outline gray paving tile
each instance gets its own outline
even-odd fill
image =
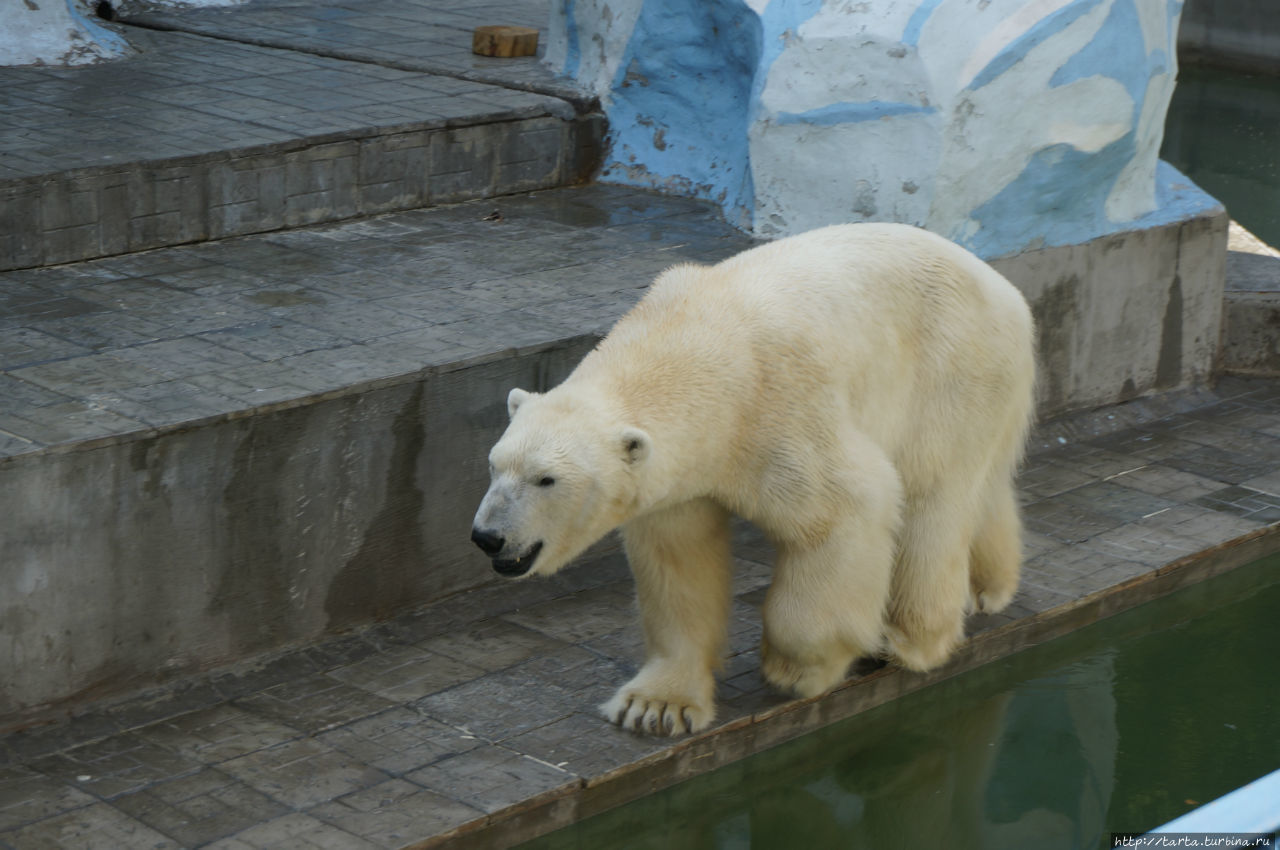
[[[46,775],[63,781],[105,799],[133,792],[154,784],[196,772],[201,766],[197,760],[151,742],[135,733],[124,733],[93,743],[87,744],[33,761],[30,766]]]
[[[540,656],[508,669],[484,675],[471,681],[416,701],[412,707],[429,717],[489,741],[500,741],[563,718],[582,708],[582,691],[594,688],[604,691],[603,682],[614,680],[618,675],[617,666],[585,650],[574,647],[550,656]],[[603,699],[607,694],[593,694],[589,698]]]
[[[1260,524],[1226,513],[1193,505],[1185,505],[1170,509],[1101,534],[1089,542],[1089,546],[1120,554],[1130,559],[1156,567],[1209,548],[1216,543],[1232,539],[1255,530]]]
[[[21,729],[6,736],[3,740],[5,747],[0,750],[0,759],[12,755],[12,763],[29,763],[37,758],[71,748],[76,745],[113,736],[123,731],[118,719],[113,712],[83,712],[62,723],[48,724]]]
[[[1120,522],[1128,522],[1175,506],[1177,502],[1118,484],[1111,481],[1102,481],[1073,489],[1062,493],[1054,500],[1056,504],[1070,506],[1093,512]],[[1043,516],[1038,511],[1036,516]]]
[[[142,850],[178,850],[182,845],[104,803],[97,804],[63,813],[7,833],[0,833],[0,840],[22,850],[64,850],[71,847],[80,850],[119,850],[123,848],[138,848]]]
[[[665,748],[666,743],[658,739],[643,737],[609,726],[593,710],[593,706],[583,706],[584,710],[507,740],[504,745],[515,751],[528,754],[566,771],[588,779],[650,755]]]
[[[299,850],[377,850],[378,845],[303,813],[292,813],[251,827],[230,837],[219,840],[207,845],[208,850],[275,850],[279,848],[289,848]]]
[[[1193,448],[1182,450],[1165,459],[1164,464],[1183,471],[1231,484],[1237,484],[1249,479],[1280,469],[1280,457],[1262,456],[1205,445],[1192,444]]]
[[[39,363],[88,353],[89,349],[38,330],[22,327],[0,330],[0,370],[8,370]]]
[[[146,386],[123,388],[111,395],[100,397],[95,401],[121,417],[155,427],[185,423],[206,417],[232,413],[242,408],[242,403],[233,397],[198,385],[186,380],[168,380]]]
[[[224,704],[207,709],[185,714],[152,724],[137,731],[138,737],[207,765],[215,764],[302,737],[303,731],[229,704]]]
[[[1280,495],[1280,471],[1277,471],[1254,477],[1241,482],[1241,486],[1243,486],[1266,493],[1273,496]]]
[[[304,809],[349,793],[375,785],[389,778],[387,774],[314,739],[302,739],[281,744],[224,762],[220,769],[271,798],[295,809]]]
[[[336,727],[348,722],[380,712],[394,706],[394,702],[357,687],[346,684],[328,675],[317,674],[276,685],[237,700],[235,706],[311,735]]]
[[[480,739],[458,728],[434,720],[410,709],[397,707],[376,715],[356,721],[317,736],[317,740],[349,756],[394,776],[398,776],[476,747],[483,743]]]
[[[232,700],[252,694],[320,672],[314,658],[306,652],[283,654],[266,659],[260,659],[213,674],[210,678],[210,683],[225,700]]]
[[[408,702],[475,678],[482,672],[482,668],[420,647],[389,647],[355,663],[329,671],[326,675],[330,678],[379,696],[391,702]]]
[[[144,790],[115,799],[112,806],[139,822],[187,847],[195,847],[235,834],[260,823],[288,813],[287,807],[216,769],[205,769],[193,775],[154,785]]]
[[[425,836],[439,834],[484,816],[483,811],[403,780],[393,779],[370,788],[347,795],[316,807],[308,813],[312,816],[383,848],[399,848],[408,846]]]
[[[630,587],[609,585],[564,596],[539,604],[525,607],[504,617],[509,621],[567,643],[577,643],[615,631],[635,616],[634,592]]]
[[[1215,491],[1191,500],[1191,504],[1202,506],[1260,523],[1268,524],[1280,521],[1280,497],[1242,486],[1234,486]]]
[[[1079,543],[1120,525],[1123,521],[1082,505],[1070,503],[1057,499],[1043,499],[1024,506],[1023,516],[1026,527],[1036,533],[1063,543]]]
[[[568,646],[565,641],[504,620],[487,620],[423,641],[420,645],[434,654],[450,658],[469,665],[474,669],[488,671],[503,669],[538,655],[553,652]]]
[[[91,805],[98,801],[94,797],[64,782],[41,774],[31,769],[17,766],[0,767],[0,841],[4,840],[5,831],[76,809]]]
[[[505,747],[487,744],[408,774],[405,778],[414,784],[455,800],[464,799],[472,806],[486,812],[494,812],[536,795],[580,783],[578,775]]]
[[[1170,499],[1187,501],[1223,488],[1223,483],[1155,463],[1141,465],[1132,470],[1109,477],[1107,480],[1115,484]]]

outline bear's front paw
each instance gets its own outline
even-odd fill
[[[599,707],[607,720],[625,729],[660,736],[671,736],[695,733],[706,729],[714,719],[715,709],[713,697],[714,681],[708,673],[706,682],[693,687],[677,687],[670,680],[669,676],[647,674],[643,671],[614,694],[614,697]]]

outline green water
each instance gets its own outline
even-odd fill
[[[1280,77],[1251,76],[1199,68],[1183,68],[1169,110],[1161,156],[1225,205],[1231,216],[1269,245],[1280,246]]]
[[[1145,832],[1280,766],[1280,644],[1276,640],[1280,595],[1280,556],[1274,556],[934,686],[817,732],[523,845],[523,850],[661,849],[934,848],[1009,850],[1104,847],[1110,832]]]

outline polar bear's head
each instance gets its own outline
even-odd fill
[[[649,453],[650,439],[641,429],[625,425],[601,400],[564,385],[543,395],[513,388],[508,397],[509,427],[489,454],[491,484],[473,520],[472,539],[492,560],[494,569],[503,576],[550,575],[635,513],[639,472]]]

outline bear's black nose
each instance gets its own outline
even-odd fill
[[[497,534],[477,528],[473,528],[471,539],[485,554],[492,556],[501,551],[505,543],[505,539]]]

